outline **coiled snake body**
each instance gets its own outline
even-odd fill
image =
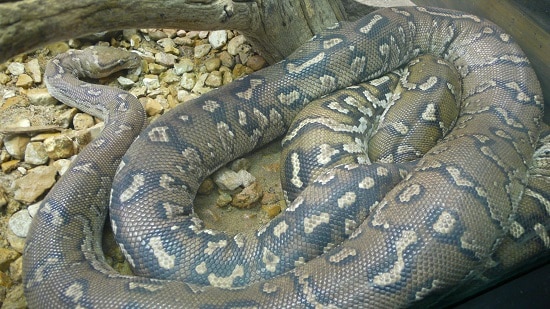
[[[511,229],[529,180],[528,171],[539,136],[543,106],[540,87],[525,55],[510,37],[493,24],[474,16],[447,10],[423,8],[394,8],[379,10],[354,23],[343,23],[315,37],[284,61],[177,107],[153,123],[134,141],[144,125],[144,115],[138,102],[123,92],[80,82],[69,74],[99,61],[93,52],[83,61],[71,54],[56,59],[45,73],[50,90],[56,97],[86,99],[90,114],[109,114],[103,134],[83,151],[72,167],[45,199],[33,224],[24,257],[24,289],[30,306],[103,307],[362,307],[402,307],[433,293],[447,292],[468,277],[483,271]],[[282,135],[298,112],[309,102],[336,90],[378,77],[425,53],[440,57],[453,64],[462,78],[461,112],[451,132],[412,167],[378,163],[361,172],[357,164],[342,165],[313,182],[310,195],[300,196],[286,210],[302,216],[294,219],[287,213],[256,234],[232,237],[202,228],[202,222],[192,215],[192,200],[201,180],[218,167]],[[110,198],[113,230],[138,274],[149,277],[154,270],[166,280],[118,275],[105,264],[99,241]],[[348,205],[366,218],[363,223],[346,213]],[[98,96],[108,107],[103,111],[92,102]],[[341,221],[348,225],[333,233],[332,226]],[[346,211],[333,213],[329,206],[338,205]],[[115,56],[107,64],[124,65]],[[396,186],[382,198],[381,193],[398,181]],[[365,210],[364,199],[372,200],[370,209]],[[222,260],[222,265],[214,265],[211,260]],[[129,57],[128,66],[139,60]],[[549,187],[543,179],[543,193]]]

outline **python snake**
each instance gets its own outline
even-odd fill
[[[78,53],[69,53],[55,59],[45,72],[50,92],[59,99],[84,100],[82,109],[94,115],[107,117],[103,134],[84,149],[68,171],[46,197],[32,225],[24,256],[24,285],[29,307],[227,307],[402,307],[434,294],[449,292],[465,280],[485,271],[519,224],[515,217],[523,208],[523,200],[534,197],[532,214],[548,198],[549,178],[540,178],[540,191],[525,189],[534,178],[529,177],[535,147],[539,141],[543,105],[540,87],[527,58],[513,40],[493,24],[472,15],[449,10],[415,7],[381,9],[353,23],[342,23],[318,35],[285,60],[179,106],[141,131],[146,121],[140,103],[124,92],[81,82],[71,75],[89,68],[101,61],[92,51],[85,60],[74,56]],[[411,168],[379,162],[361,173],[356,164],[344,164],[314,181],[310,202],[300,196],[286,210],[306,217],[294,218],[286,214],[255,234],[233,237],[202,228],[202,222],[192,214],[192,201],[200,182],[216,168],[284,134],[297,113],[308,103],[331,92],[381,76],[426,53],[445,59],[454,65],[462,80],[462,102],[453,129]],[[344,228],[337,237],[326,230],[342,217],[333,218],[327,203],[361,208],[362,196],[371,188],[383,190],[385,185],[405,178],[369,209],[370,214],[351,231]],[[120,275],[106,265],[99,241],[109,202],[113,229],[135,271],[144,277]],[[548,251],[547,208],[530,252],[516,259]],[[133,66],[137,58],[119,59],[116,53],[103,65]],[[294,254],[278,255],[287,240]],[[161,274],[163,280],[146,278],[151,270]],[[210,259],[222,260],[222,265],[212,265]],[[170,280],[175,277],[185,277],[185,282]],[[96,106],[98,98],[108,107]],[[543,158],[549,151],[541,146]]]

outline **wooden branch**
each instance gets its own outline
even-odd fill
[[[0,63],[13,56],[53,42],[108,30],[135,28],[173,28],[189,30],[209,30],[228,29],[237,30],[245,34],[257,50],[271,63],[284,58],[319,31],[337,22],[345,19],[346,15],[340,0],[167,0],[84,0],[76,1],[54,0],[44,1],[38,0],[8,1],[0,3]]]
[[[0,2],[0,62],[6,61],[9,57],[59,40],[77,37],[107,30],[134,28],[174,28],[190,30],[245,29],[253,31],[259,27],[259,17],[256,5],[252,2],[234,2],[230,0],[166,0],[162,1],[146,0],[122,0],[118,1],[102,0],[84,0],[74,1],[54,0],[50,1],[34,0]]]

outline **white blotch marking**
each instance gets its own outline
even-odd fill
[[[309,234],[313,232],[315,228],[316,228],[323,223],[328,223],[330,219],[330,214],[328,213],[322,213],[319,215],[313,215],[309,217],[304,218],[304,230],[306,234]]]
[[[344,41],[340,38],[334,38],[327,40],[323,41],[323,48],[325,49],[329,49],[339,44]]]
[[[294,90],[287,94],[281,93],[277,96],[277,97],[280,103],[284,105],[291,105],[295,103],[300,98],[300,94],[298,91]]]
[[[327,105],[331,110],[335,110],[339,112],[340,113],[344,114],[348,114],[350,111],[350,110],[342,106],[339,102],[333,101]]]
[[[550,237],[544,225],[540,223],[536,223],[533,228],[537,234],[541,239],[543,241],[544,245],[546,248],[550,248]]]
[[[220,105],[216,102],[212,100],[206,100],[202,108],[206,111],[213,113],[216,109],[220,107]]]
[[[162,174],[160,178],[159,185],[161,187],[167,190],[169,190],[171,189],[170,184],[174,182],[175,179],[171,177],[167,174]]]
[[[466,179],[462,177],[460,170],[454,167],[451,166],[446,168],[449,173],[453,179],[455,183],[456,184],[460,186],[473,187],[474,185],[473,183]]]
[[[287,64],[287,69],[290,74],[299,73],[313,65],[318,63],[322,61],[325,57],[325,52],[320,52],[322,53],[319,53],[314,57],[307,61],[299,65],[292,63]]]
[[[120,201],[123,203],[127,201],[133,197],[141,188],[144,184],[145,182],[145,178],[142,174],[138,174],[133,176],[132,183],[124,190],[120,196]]]
[[[336,78],[332,77],[334,76],[326,75],[324,75],[319,78],[321,83],[322,87],[328,89],[335,89],[337,85],[336,82]]]
[[[209,241],[207,244],[207,248],[203,250],[205,254],[209,255],[213,254],[216,249],[222,248],[226,247],[228,243],[227,242],[226,240],[220,240],[217,242],[213,242]]]
[[[303,182],[298,175],[300,171],[300,159],[298,153],[293,152],[291,155],[291,159],[292,175],[291,182],[296,188],[300,188],[303,186]]]
[[[151,129],[148,133],[148,136],[151,141],[156,142],[170,142],[169,137],[167,133],[168,128],[167,126],[164,126],[160,127],[155,127]]]
[[[75,282],[67,288],[64,292],[65,296],[70,298],[74,303],[78,303],[84,294],[84,290],[82,284]]]
[[[288,225],[285,221],[282,221],[276,225],[273,230],[273,234],[277,237],[280,238],[282,234],[284,234],[287,230],[289,226]]]
[[[383,19],[384,18],[380,15],[374,15],[367,25],[364,26],[359,29],[360,32],[364,34],[368,34],[379,21]]]
[[[319,152],[320,152],[316,157],[318,163],[322,165],[324,165],[331,162],[332,158],[332,156],[339,154],[341,152],[338,150],[333,148],[328,144],[321,144],[319,147]]]
[[[376,183],[374,179],[372,177],[368,176],[367,175],[359,184],[359,188],[366,189],[371,189]]]
[[[341,262],[346,259],[357,255],[357,251],[353,248],[343,247],[335,253],[330,256],[329,258],[329,262],[336,264]]]
[[[404,231],[402,237],[398,239],[395,245],[397,258],[397,261],[389,271],[385,273],[381,273],[377,275],[373,278],[373,283],[380,286],[384,286],[397,283],[401,280],[401,271],[405,268],[404,255],[404,251],[409,245],[414,244],[417,240],[417,234],[413,231]]]
[[[247,117],[244,111],[240,110],[238,110],[239,122],[240,125],[243,126],[247,124]]]
[[[175,264],[175,255],[171,255],[166,252],[163,246],[162,242],[161,237],[152,237],[149,241],[149,245],[153,251],[153,253],[157,260],[159,266],[164,269],[172,269]]]
[[[266,269],[271,272],[275,272],[280,261],[280,258],[267,248],[265,246],[263,249],[262,257],[262,261],[265,265]]]
[[[353,192],[346,192],[344,195],[337,200],[338,207],[342,209],[352,205],[355,203],[357,195]]]
[[[435,121],[437,120],[436,113],[435,105],[432,103],[431,103],[427,105],[426,108],[422,114],[422,119],[426,120],[427,121]]]
[[[358,225],[356,221],[349,219],[345,219],[345,234],[348,235],[352,234],[357,227]]]
[[[424,91],[429,89],[436,85],[437,81],[438,81],[437,77],[433,76],[432,76],[428,78],[428,79],[425,83],[418,85],[419,89],[424,90]]]
[[[143,289],[148,291],[150,292],[154,292],[163,289],[164,287],[163,285],[159,285],[142,283],[134,282],[130,282],[128,285],[129,290],[139,289]]]
[[[209,274],[208,276],[208,280],[211,285],[215,287],[226,288],[231,288],[233,285],[234,280],[244,275],[244,269],[242,265],[237,265],[233,271],[229,276],[225,277],[219,277],[214,274]]]
[[[421,189],[420,185],[416,184],[413,184],[409,186],[399,195],[399,200],[402,202],[408,202],[414,197],[420,194],[421,190]]]
[[[523,235],[525,231],[525,230],[521,224],[519,224],[516,220],[512,221],[510,228],[510,233],[513,237],[517,239]]]
[[[436,222],[434,223],[433,228],[436,232],[443,234],[448,234],[452,232],[454,228],[456,221],[456,220],[449,212],[445,211],[443,211],[439,216]]]
[[[201,275],[205,274],[208,270],[206,263],[204,261],[195,267],[195,269],[196,273],[200,275]]]

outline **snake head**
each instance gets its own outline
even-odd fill
[[[130,52],[126,50],[112,47],[102,46],[92,46],[82,51],[81,59],[86,60],[81,62],[82,72],[86,74],[86,77],[93,78],[100,78],[108,76],[113,73],[122,70],[136,68],[141,65],[141,58],[135,53]]]

